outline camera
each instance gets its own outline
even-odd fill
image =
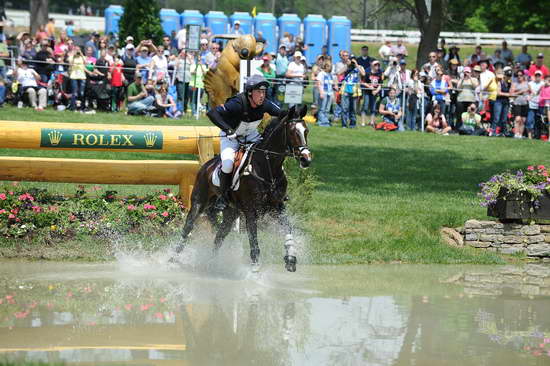
[[[512,70],[508,70],[504,73],[507,77],[511,77],[513,73]]]

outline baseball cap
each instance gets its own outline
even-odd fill
[[[534,74],[535,75],[541,75],[542,77],[543,74],[541,70],[536,70]]]
[[[542,53],[538,53],[537,56],[537,58],[544,58],[544,54]]]
[[[126,42],[130,41],[134,41],[134,38],[131,36],[127,36],[126,38]]]
[[[286,51],[286,46],[283,44],[282,43],[279,47],[279,49],[284,48],[285,48]]]
[[[477,72],[481,72],[481,67],[479,65],[475,65],[477,66],[474,66],[473,70]]]
[[[407,63],[405,59],[401,59],[399,63],[402,64],[406,64]]]
[[[297,58],[302,59],[303,57],[302,53],[300,51],[296,51],[293,56],[295,58]]]
[[[503,68],[503,72],[506,73],[508,71],[512,71],[512,68],[510,66],[506,66]]]
[[[381,63],[377,60],[374,60],[372,63],[372,65],[376,64],[380,64]]]
[[[236,25],[239,24],[240,26],[240,22],[241,21],[237,20],[233,23]]]
[[[270,60],[269,56],[266,55],[262,57],[262,60],[265,61],[269,61]]]
[[[464,67],[463,71],[466,72],[471,72],[471,68],[469,67]]]
[[[134,49],[135,47],[133,44],[129,44],[125,46],[126,51],[127,50]]]
[[[202,38],[200,42],[201,46],[203,44],[208,44],[208,40],[203,38],[203,40]]]

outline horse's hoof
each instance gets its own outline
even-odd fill
[[[297,260],[295,256],[288,256],[288,255],[284,257],[285,265],[286,270],[290,272],[295,272],[296,270],[296,268]]]
[[[259,273],[260,271],[260,264],[258,263],[252,263],[251,266],[251,272],[254,273]]]

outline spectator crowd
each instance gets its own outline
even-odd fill
[[[374,56],[365,44],[357,56],[341,50],[338,60],[333,60],[325,46],[312,65],[308,65],[304,56],[307,46],[301,38],[284,32],[276,53],[267,53],[257,56],[261,63],[257,70],[271,82],[267,97],[277,103],[283,104],[285,88],[291,85],[299,85],[312,92],[312,111],[319,126],[341,126],[345,128],[368,126],[388,131],[423,130],[444,135],[456,133],[461,134],[537,138],[548,139],[550,114],[550,77],[542,52],[531,57],[526,46],[515,56],[505,41],[492,55],[486,55],[480,45],[471,56],[462,58],[457,46],[446,48],[443,39],[439,48],[430,53],[420,69],[410,65],[407,47],[400,39],[394,44],[385,40]],[[21,108],[27,106],[40,111],[48,107],[91,113],[97,111],[125,111],[129,114],[176,118],[188,113],[197,114],[206,108],[203,78],[208,70],[217,66],[224,43],[213,39],[207,28],[202,31],[199,52],[185,51],[185,30],[164,36],[160,45],[148,40],[136,43],[131,35],[120,41],[116,35],[102,36],[95,32],[84,39],[76,35],[71,21],[59,33],[51,20],[33,35],[24,32],[8,39],[0,28],[0,104],[11,103]],[[230,33],[243,34],[237,21]],[[260,33],[256,37],[262,42],[264,36]]]

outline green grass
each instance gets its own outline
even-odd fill
[[[378,50],[383,43],[359,42],[352,42],[352,53],[358,56],[361,54],[360,48],[366,44],[369,48],[369,55],[372,57],[379,58],[378,54]],[[528,52],[533,58],[534,61],[537,54],[541,52],[545,55],[544,61],[547,66],[550,59],[550,47],[535,47],[533,46],[528,48]],[[407,65],[410,69],[415,68],[417,56],[418,45],[406,44],[409,56],[407,58],[408,63]],[[462,61],[469,57],[475,52],[475,45],[459,45],[460,50],[459,53]],[[492,56],[495,50],[501,47],[500,43],[499,45],[483,45],[483,50],[487,56]],[[514,57],[521,53],[521,47],[508,47],[513,51]],[[450,43],[446,47],[448,51],[451,45]]]
[[[502,257],[478,250],[451,248],[441,243],[438,230],[443,226],[457,227],[470,218],[486,219],[486,212],[477,202],[478,183],[503,170],[514,170],[532,164],[550,164],[548,149],[550,145],[541,141],[519,140],[499,138],[430,135],[417,132],[387,133],[365,128],[350,130],[338,128],[319,128],[312,125],[309,143],[314,155],[312,168],[317,180],[317,185],[309,211],[298,213],[298,222],[309,238],[308,246],[312,263],[363,263],[386,262],[429,263],[503,263]],[[175,121],[116,115],[83,116],[67,112],[36,112],[5,107],[0,112],[0,119],[106,123],[167,124]],[[0,149],[0,155],[99,158],[115,157],[110,153]],[[182,158],[172,155],[116,152],[117,159]],[[25,183],[54,190],[74,190],[74,184]],[[120,193],[139,193],[152,189],[151,187],[114,186]],[[94,258],[101,257],[91,248],[81,256],[86,259],[88,253]],[[183,121],[184,124],[195,124],[195,121]],[[63,246],[63,253],[67,254],[67,246]],[[202,119],[198,124],[208,124]],[[301,197],[290,197],[297,201]]]

